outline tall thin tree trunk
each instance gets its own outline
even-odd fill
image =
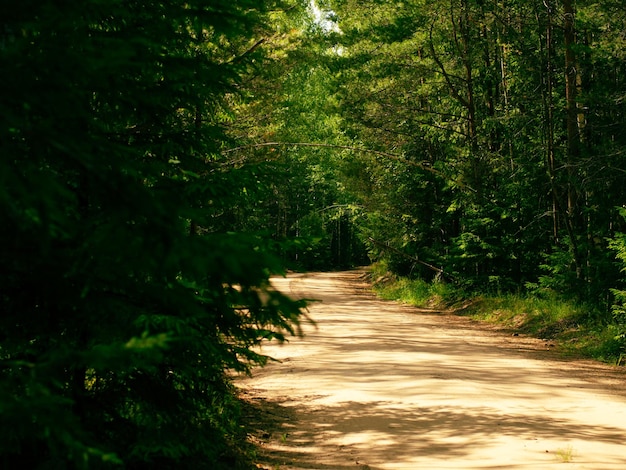
[[[574,182],[575,166],[578,160],[580,148],[580,143],[578,127],[578,109],[576,101],[577,95],[577,75],[576,57],[574,49],[576,42],[574,22],[575,15],[572,0],[564,0],[563,4],[564,12],[564,29],[565,63],[566,104],[567,138],[567,154],[566,159],[568,178],[568,194],[567,207],[569,218],[575,218],[578,211],[576,189]]]
[[[560,214],[558,198],[559,198],[556,180],[556,168],[554,128],[553,78],[553,65],[552,58],[553,42],[552,35],[553,31],[552,14],[550,3],[546,3],[548,11],[546,30],[545,51],[546,57],[544,83],[545,81],[544,94],[544,109],[546,133],[546,153],[547,167],[552,197],[552,208],[553,238],[556,244],[559,240],[559,224]]]
[[[580,152],[580,137],[578,123],[577,82],[578,76],[575,49],[576,42],[575,23],[575,13],[573,0],[563,0],[564,22],[565,70],[566,100],[566,111],[567,143],[566,156],[567,178],[567,206],[566,221],[576,272],[577,279],[582,279],[583,275],[579,251],[576,237],[579,232],[580,224],[579,220],[580,216],[579,198],[576,180],[576,166],[579,162]]]
[[[462,0],[461,4],[462,6],[461,16],[459,20],[459,29],[461,40],[463,63],[465,73],[466,89],[467,93],[466,98],[467,107],[468,133],[473,182],[473,187],[477,190],[479,198],[482,193],[482,172],[480,166],[480,160],[478,156],[477,125],[477,121],[473,71],[472,66],[470,29],[470,14],[468,0]]]

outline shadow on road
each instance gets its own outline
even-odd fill
[[[379,300],[364,294],[355,294],[355,273],[328,273],[285,280],[281,287],[295,294],[322,300],[311,307],[311,315],[318,327],[306,329],[306,336],[283,346],[270,345],[262,351],[282,360],[254,373],[254,377],[242,382],[251,407],[250,419],[268,469],[388,469],[439,468],[485,469],[494,468],[541,468],[575,458],[595,469],[621,468],[626,462],[622,448],[626,438],[626,390],[623,372],[603,365],[560,360],[523,338],[508,338],[482,328],[465,318],[433,313]]]

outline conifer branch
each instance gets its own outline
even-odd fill
[[[459,186],[472,192],[476,192],[474,189],[434,168],[429,162],[417,162],[409,160],[401,155],[377,150],[360,147],[345,145],[332,144],[308,142],[262,142],[260,143],[249,144],[229,149],[223,150],[222,153],[224,155],[248,149],[266,147],[287,146],[308,147],[338,149],[343,150],[349,150],[377,155],[427,171],[449,181],[453,181]]]

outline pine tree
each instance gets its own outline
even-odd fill
[[[231,115],[227,99],[239,93],[241,80],[258,51],[254,46],[264,32],[260,7],[254,1],[184,1],[88,0],[81,3],[46,0],[25,0],[0,6],[0,220],[0,265],[2,284],[0,291],[0,466],[7,468],[96,468],[117,464],[132,468],[234,468],[230,439],[238,429],[233,394],[225,372],[243,369],[266,359],[249,349],[265,338],[281,338],[295,330],[302,305],[272,290],[267,276],[282,269],[258,237],[229,233],[223,214],[235,205],[239,174],[227,165],[220,152],[229,143],[224,127]]]

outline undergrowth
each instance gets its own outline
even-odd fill
[[[514,334],[520,334],[547,340],[554,344],[562,354],[577,357],[591,358],[609,363],[624,364],[624,342],[619,340],[619,326],[607,321],[606,317],[593,307],[547,294],[507,294],[470,296],[450,284],[398,277],[389,273],[383,264],[375,264],[371,270],[374,292],[383,299],[400,301],[414,306],[443,309],[478,320],[497,325],[504,331]]]

